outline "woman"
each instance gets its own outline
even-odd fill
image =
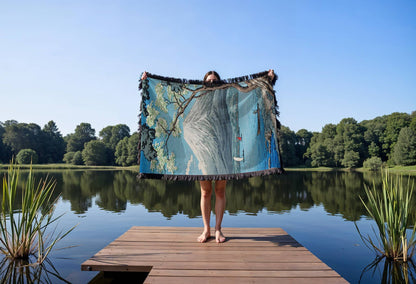
[[[225,193],[226,187],[226,180],[218,180],[214,181],[215,195],[216,199],[215,206],[215,213],[216,217],[215,228],[215,238],[217,243],[225,242],[226,239],[221,230],[221,226],[225,209],[226,201]],[[205,181],[200,181],[201,193],[201,199],[200,203],[204,226],[204,230],[197,240],[200,242],[206,242],[209,237],[210,239],[210,219],[211,207],[212,181],[207,180]],[[217,72],[213,71],[210,71],[205,74],[204,79],[204,83],[212,83],[221,79]],[[268,75],[271,81],[273,81],[275,77],[274,70],[270,69]],[[228,145],[223,145],[224,148]]]
[[[204,225],[204,229],[201,235],[196,239],[200,242],[206,242],[210,237],[210,226],[211,204],[212,186],[213,182],[209,180],[200,181],[201,195],[200,206]],[[220,180],[214,181],[215,195],[216,199],[215,204],[215,213],[216,217],[215,230],[215,238],[217,243],[223,243],[226,239],[221,230],[221,225],[225,209],[226,199],[225,194],[226,184],[226,180]],[[208,71],[204,77],[204,83],[212,83],[221,79],[218,73],[214,71]]]

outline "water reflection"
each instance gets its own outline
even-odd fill
[[[285,214],[295,208],[300,208],[306,211],[316,206],[323,207],[324,213],[339,216],[343,218],[331,218],[337,222],[345,224],[342,219],[352,221],[358,220],[367,214],[358,196],[364,196],[364,185],[371,185],[373,181],[381,186],[381,176],[376,173],[338,172],[289,172],[285,175],[262,177],[257,177],[240,181],[229,181],[227,187],[227,212],[232,215],[243,214],[256,215],[263,215],[264,211],[270,214]],[[118,214],[107,214],[108,218],[121,217],[131,204],[141,205],[151,212],[160,212],[167,220],[180,213],[194,219],[200,215],[200,191],[198,182],[167,182],[159,180],[136,180],[136,173],[129,171],[95,171],[91,170],[81,171],[68,170],[48,172],[57,181],[57,186],[54,194],[56,198],[60,193],[62,200],[70,204],[71,211],[76,214],[83,214],[92,208],[98,207],[106,211],[113,212]],[[387,264],[383,261],[377,263],[377,268],[373,263],[366,267],[362,275],[362,283],[374,283],[374,279],[405,279],[403,275],[408,275],[409,281],[414,281],[415,267],[411,266],[398,268],[391,264]],[[348,246],[348,236],[344,237],[339,236],[339,239],[332,237],[331,241],[344,243],[338,247]],[[357,282],[363,266],[359,266],[352,278]],[[334,264],[340,266],[346,263],[356,263],[356,259],[352,258]],[[38,172],[34,173],[37,179],[45,177],[47,172]],[[3,265],[1,273],[12,275],[7,268]],[[318,222],[326,222],[325,216],[321,216]],[[90,232],[82,232],[80,242],[84,241],[84,233]],[[413,197],[413,206],[416,206],[416,197]],[[310,225],[300,222],[299,227]],[[33,269],[31,273],[22,271],[28,275],[34,275]],[[393,280],[385,280],[385,283],[394,283]],[[91,222],[97,222],[96,218],[91,218]],[[167,224],[158,220],[156,224]],[[307,238],[313,238],[317,236],[312,234]],[[81,262],[75,264],[77,270]],[[25,178],[25,172],[22,172],[22,178]],[[17,208],[21,208],[21,204],[16,204]],[[94,228],[98,228],[99,224],[94,224]],[[378,271],[373,277],[374,269]],[[22,199],[18,196],[17,203]],[[91,251],[92,256],[97,251]],[[347,268],[344,273],[348,276]],[[330,252],[322,256],[328,256]],[[367,261],[371,261],[372,255]],[[416,177],[412,176],[414,182]]]
[[[255,177],[247,180],[229,181],[227,185],[227,210],[231,215],[243,212],[250,214],[255,214],[265,209],[269,212],[279,214],[286,212],[297,206],[305,211],[316,205],[323,205],[326,212],[335,215],[340,215],[346,220],[355,221],[367,214],[358,196],[364,197],[364,185],[375,183],[381,185],[381,175],[373,173],[345,172],[289,172],[285,175],[261,177]],[[184,214],[191,218],[200,216],[199,202],[200,194],[198,182],[170,182],[159,180],[136,180],[136,173],[129,171],[88,171],[58,171],[50,174],[57,180],[57,187],[55,191],[55,197],[62,193],[62,199],[70,201],[72,211],[78,214],[82,214],[92,207],[93,200],[102,209],[113,212],[123,212],[127,208],[127,203],[144,205],[150,212],[161,212],[167,219],[177,214]],[[38,172],[35,177],[40,178],[46,175],[46,173]],[[416,205],[416,197],[412,201]]]
[[[59,272],[55,268],[51,262],[47,258],[41,265],[37,265],[29,264],[36,262],[36,260],[31,262],[30,260],[25,261],[23,260],[11,260],[7,258],[3,258],[0,263],[0,267],[1,283],[11,283],[9,284],[21,283],[70,283],[60,276]]]
[[[371,279],[373,275],[382,275],[380,283],[384,284],[397,283],[402,283],[406,284],[411,283],[416,283],[416,266],[413,261],[403,262],[392,261],[388,260],[384,257],[378,257],[364,269],[360,277],[359,283],[366,283],[366,277]],[[366,275],[370,273],[372,275]]]

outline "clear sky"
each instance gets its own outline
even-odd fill
[[[140,97],[137,88],[139,76],[143,70],[159,75],[200,80],[207,71],[215,69],[224,79],[274,69],[279,78],[275,87],[281,114],[280,122],[295,131],[304,128],[310,131],[320,131],[325,124],[338,122],[343,118],[352,117],[359,121],[395,112],[411,113],[416,107],[416,1],[349,0],[307,1],[226,1],[199,1],[195,0],[173,1],[122,1],[89,0],[37,1],[0,1],[0,122],[13,119],[19,122],[36,123],[42,127],[50,120],[54,120],[63,135],[72,133],[80,122],[89,122],[97,133],[108,125],[127,124],[133,133],[137,129]]]

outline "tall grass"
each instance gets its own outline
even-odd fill
[[[409,177],[406,182],[402,176],[398,176],[392,175],[387,172],[383,172],[381,189],[376,186],[374,181],[372,187],[365,186],[365,192],[368,199],[367,203],[360,197],[361,200],[370,216],[376,221],[377,231],[372,227],[375,237],[365,236],[362,235],[357,225],[355,225],[364,243],[369,247],[388,259],[401,261],[405,262],[415,254],[416,239],[415,236],[416,224],[411,224],[411,214],[415,213],[411,203],[414,189],[414,185]]]
[[[56,181],[47,177],[36,185],[33,173],[31,167],[25,185],[19,188],[20,182],[19,183],[20,176],[19,169],[12,162],[3,178],[3,196],[1,204],[0,223],[0,251],[9,258],[14,259],[24,259],[28,260],[31,255],[35,255],[39,264],[43,262],[57,242],[63,238],[72,231],[75,227],[73,227],[65,232],[56,232],[56,227],[51,229],[51,225],[57,221],[62,215],[54,217],[55,206],[56,200],[51,200],[56,185]],[[22,203],[21,210],[17,210],[14,205],[17,203],[16,196],[17,190],[22,190]]]

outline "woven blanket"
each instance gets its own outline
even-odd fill
[[[167,78],[147,73],[147,79],[141,81],[141,99],[139,131],[139,163],[140,169],[139,178],[155,178],[173,180],[207,180],[238,179],[247,177],[279,173],[283,173],[278,144],[278,133],[280,126],[275,95],[271,81],[266,71],[252,75],[220,81],[209,84],[201,81]]]

